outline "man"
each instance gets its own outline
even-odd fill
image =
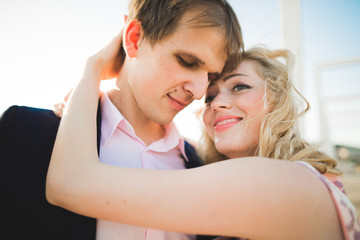
[[[186,167],[195,167],[201,165],[193,150],[180,136],[172,120],[176,114],[196,99],[200,99],[205,92],[209,79],[220,75],[227,61],[226,67],[230,68],[237,64],[232,57],[238,54],[243,47],[240,28],[235,15],[230,6],[223,0],[206,1],[202,0],[132,0],[129,6],[129,15],[123,35],[123,50],[126,55],[120,70],[113,73],[118,76],[115,88],[107,93],[101,98],[98,114],[98,148],[100,160],[105,163],[127,167],[158,169],[182,169]],[[1,186],[6,195],[1,201],[4,214],[3,234],[8,233],[15,239],[23,234],[40,239],[194,239],[194,236],[142,228],[101,220],[96,221],[47,204],[44,193],[46,173],[59,121],[50,111],[15,106],[6,111],[0,121],[0,150],[2,157]]]

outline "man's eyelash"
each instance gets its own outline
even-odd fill
[[[178,62],[183,66],[187,68],[191,68],[195,66],[196,63],[187,61],[180,56],[177,56]]]

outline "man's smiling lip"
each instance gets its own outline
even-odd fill
[[[173,97],[168,94],[166,95],[169,97],[171,106],[178,111],[180,111],[185,108],[185,107],[189,105],[189,103],[186,103],[178,99],[173,98]]]

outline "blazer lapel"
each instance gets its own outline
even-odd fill
[[[100,147],[101,131],[101,103],[100,105],[101,100],[99,99],[97,114],[97,145],[98,155],[100,151]]]
[[[198,167],[204,165],[203,161],[200,158],[197,154],[195,148],[190,144],[186,141],[185,142],[185,153],[189,161],[185,161],[185,167],[188,168],[193,168]]]

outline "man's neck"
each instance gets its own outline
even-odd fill
[[[119,111],[124,117],[132,126],[134,130],[136,135],[147,145],[149,145],[154,142],[164,137],[165,133],[165,130],[163,126],[153,121],[146,116],[144,114],[137,104],[130,91],[121,91],[121,89],[112,89],[108,94],[110,99]]]

